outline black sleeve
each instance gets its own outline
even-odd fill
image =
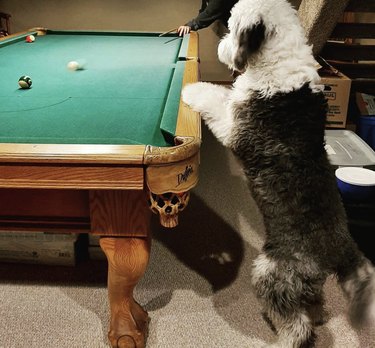
[[[229,17],[229,13],[231,9],[231,1],[225,0],[211,0],[205,8],[202,7],[200,12],[197,17],[185,24],[191,27],[192,30],[197,30],[208,27],[210,25],[214,22],[219,19],[227,18]]]

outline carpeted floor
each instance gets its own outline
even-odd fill
[[[154,236],[150,263],[145,275],[136,289],[136,298],[149,312],[151,319],[147,348],[257,348],[274,339],[273,333],[262,319],[259,306],[250,289],[250,266],[262,244],[263,238],[262,220],[250,196],[240,169],[230,152],[219,145],[205,127],[203,137],[200,183],[194,190],[188,208],[180,215],[180,225],[171,231],[160,227],[156,215],[153,220]],[[9,264],[0,264],[0,348],[100,348],[109,347],[107,339],[108,321],[109,316],[106,286],[106,263],[98,261],[84,261],[74,268]],[[329,322],[318,330],[317,348],[375,348],[375,331],[357,333],[349,326],[345,316],[345,301],[333,278],[329,279],[325,287]]]

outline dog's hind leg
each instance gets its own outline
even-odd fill
[[[277,341],[273,344],[272,344],[267,347],[288,348],[310,348],[314,347],[316,336],[314,332],[314,323],[307,309],[295,303],[291,306],[289,303],[287,311],[280,302],[285,301],[285,299],[277,298],[271,298],[276,295],[274,294],[268,294],[269,298],[264,301],[264,307],[270,321],[274,325],[277,336]]]
[[[324,307],[323,287],[323,283],[320,290],[322,291],[319,291],[315,294],[313,302],[311,303],[307,306],[307,310],[314,326],[319,326],[325,324],[328,320],[328,314]]]
[[[258,297],[262,302],[265,310],[276,329],[278,339],[276,343],[269,347],[288,348],[302,348],[313,347],[315,342],[314,323],[315,319],[311,318],[310,312],[313,308],[317,310],[322,307],[321,287],[323,283],[323,280],[314,268],[309,268],[304,261],[300,261],[295,255],[288,260],[276,260],[263,253],[254,262],[254,266],[252,276],[252,283]]]
[[[317,295],[316,302],[308,306],[307,307],[307,312],[309,313],[309,317],[310,317],[314,326],[319,326],[324,324],[327,322],[328,314],[325,310],[324,307],[324,302],[323,297]],[[266,312],[262,312],[262,316],[265,321],[269,326],[272,331],[277,334],[277,330],[272,321]]]
[[[226,87],[204,82],[197,82],[199,83],[188,84],[182,91],[182,99],[187,104],[195,111],[199,112],[202,118],[218,140],[222,142],[226,146],[228,146],[233,125],[233,119],[230,111],[229,110],[228,101],[231,90]]]
[[[370,261],[357,251],[347,252],[349,262],[342,263],[339,268],[338,273],[338,280],[349,302],[349,318],[351,323],[355,328],[366,327],[372,328],[375,327],[375,270],[374,266]]]
[[[277,329],[277,333],[278,337],[277,342],[268,346],[268,347],[287,348],[310,348],[314,347],[316,336],[313,330],[313,325],[312,327],[311,321],[307,314],[302,311],[294,313],[290,318],[289,316],[287,320],[277,320],[280,325]]]

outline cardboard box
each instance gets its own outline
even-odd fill
[[[6,262],[27,263],[53,265],[75,266],[81,247],[81,243],[79,243],[79,235],[75,234],[56,234],[40,232],[11,232],[0,231],[0,262]]]
[[[357,92],[356,95],[356,102],[361,115],[364,116],[370,116],[374,117],[375,115],[375,96],[373,95],[366,94]]]
[[[327,128],[345,128],[346,124],[349,100],[350,95],[351,81],[348,77],[327,63],[325,63],[319,71],[324,88],[324,94],[328,102],[327,124],[326,125]]]

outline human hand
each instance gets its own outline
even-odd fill
[[[184,25],[179,27],[178,26],[177,32],[179,36],[183,36],[187,34],[191,31],[191,28],[188,26]]]

